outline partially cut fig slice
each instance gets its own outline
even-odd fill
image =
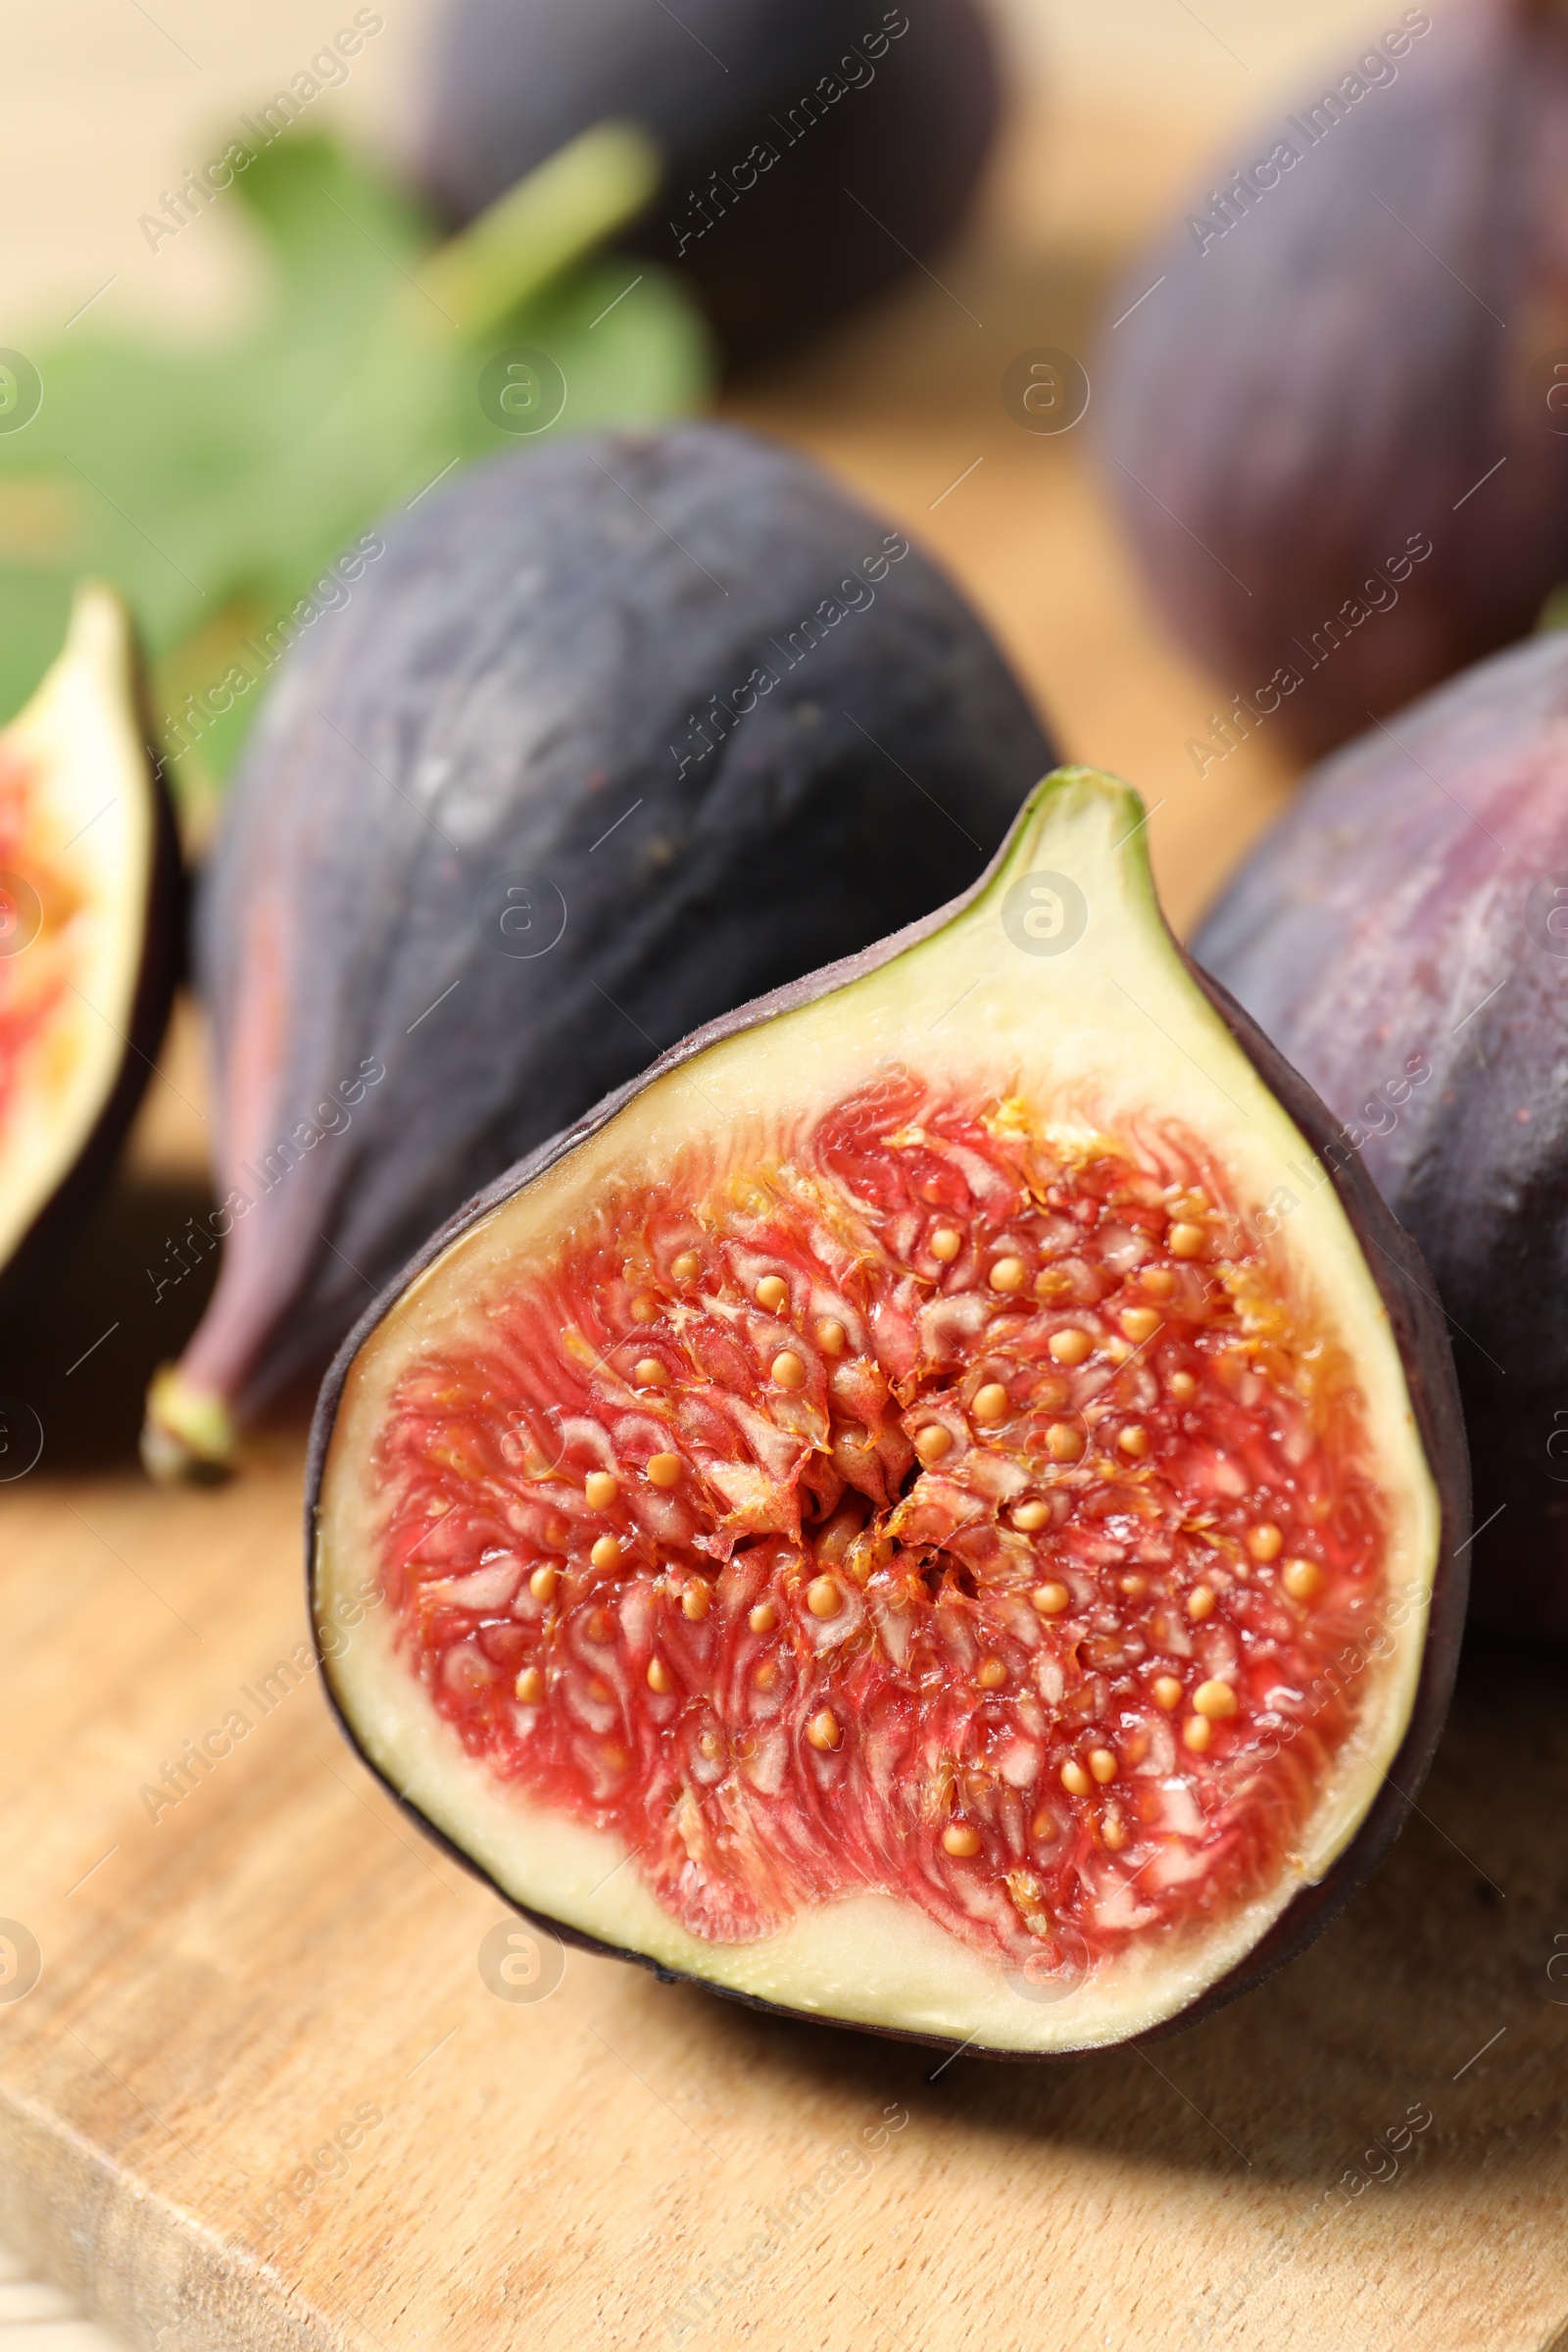
[[[77,593],[64,649],[24,710],[0,734],[0,1283],[8,1298],[108,1169],[150,1076],[168,1016],[179,959],[179,863],[170,804],[147,754],[136,661],[127,614],[112,590],[90,583]]]
[[[313,1610],[328,1684],[359,1751],[421,1820],[517,1906],[566,1936],[774,2008],[1009,2056],[1084,2049],[1160,2031],[1253,1982],[1322,1925],[1387,1846],[1425,1769],[1447,1701],[1461,1619],[1468,1473],[1446,1333],[1414,1250],[1354,1167],[1331,1175],[1314,1155],[1328,1116],[1255,1031],[1181,956],[1156,908],[1135,794],[1079,768],[1046,779],[981,883],[942,913],[703,1030],[503,1179],[443,1230],[344,1347],[318,1408],[309,1505]]]

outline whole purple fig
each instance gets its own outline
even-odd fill
[[[1052,749],[983,625],[930,561],[794,452],[731,427],[700,421],[659,430],[574,436],[465,469],[387,530],[350,604],[291,654],[233,788],[198,903],[196,966],[214,1045],[218,1286],[183,1358],[155,1381],[143,1450],[158,1476],[204,1477],[224,1469],[243,1427],[318,1374],[363,1305],[462,1200],[694,1026],[925,913],[995,849]]]
[[[1240,698],[1314,756],[1531,627],[1545,598],[1568,574],[1568,220],[1559,198],[1568,155],[1568,10],[1555,0],[1472,0],[1437,18],[1413,7],[1359,56],[1346,52],[1298,103],[1238,146],[1167,239],[1138,262],[1112,311],[1097,404],[1110,483],[1158,603],[1188,646]]]
[[[1345,1123],[1327,1157],[1360,1158],[1423,1252],[1449,1319],[1476,1472],[1475,1610],[1484,1619],[1568,1635],[1568,1328],[1558,1304],[1568,1283],[1568,636],[1552,631],[1477,666],[1328,760],[1236,878],[1195,943],[1200,962],[1235,995]],[[1304,1162],[1274,1208],[1287,1217],[1324,1171]]]

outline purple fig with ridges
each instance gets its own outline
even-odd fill
[[[1528,629],[1568,571],[1568,251],[1559,200],[1568,142],[1568,11],[1530,0],[1470,0],[1439,15],[1413,9],[1359,55],[1348,51],[1302,96],[1237,144],[1163,241],[1136,263],[1111,313],[1095,404],[1107,479],[1161,611],[1242,713],[1314,757]],[[1195,734],[1193,755],[1200,767],[1226,746]]]
[[[213,1302],[179,1365],[160,1375],[150,1399],[145,1456],[160,1473],[221,1468],[245,1423],[315,1378],[363,1305],[462,1199],[700,1021],[928,909],[993,850],[1051,750],[1009,670],[970,608],[926,557],[802,457],[753,435],[702,422],[661,431],[581,437],[486,461],[384,527],[385,551],[291,656],[233,791],[199,908],[198,975],[214,1037],[221,1264]]]
[[[1196,940],[1195,953],[1298,1067],[1343,1123],[1322,1160],[1362,1164],[1420,1247],[1449,1320],[1477,1478],[1473,1610],[1484,1621],[1568,1635],[1568,1330],[1555,1306],[1568,1279],[1568,637],[1551,631],[1478,665],[1327,760],[1232,882]],[[1323,1172],[1312,1168],[1295,1188],[1302,1197]]]

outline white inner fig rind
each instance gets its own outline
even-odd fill
[[[1330,1765],[1292,1856],[1263,1899],[1169,1930],[1095,1964],[1078,1984],[1050,2001],[896,1894],[870,1891],[808,1909],[776,1935],[734,1945],[698,1939],[663,1912],[615,1838],[524,1797],[466,1750],[397,1653],[392,1610],[370,1609],[347,1641],[334,1630],[324,1671],[369,1762],[517,1902],[617,1947],[789,2009],[1023,2053],[1086,2048],[1129,2038],[1170,2019],[1238,1966],[1301,1887],[1319,1881],[1355,1836],[1396,1755],[1415,1705],[1442,1518],[1387,1309],[1332,1184],[1311,1181],[1314,1155],[1183,964],[1155,904],[1136,795],[1090,770],[1067,770],[1038,788],[994,874],[969,906],[879,967],[705,1050],[648,1084],[601,1129],[449,1245],[364,1342],[348,1372],[325,1460],[317,1520],[315,1590],[318,1623],[355,1621],[362,1579],[378,1569],[388,1508],[374,1463],[397,1386],[427,1350],[459,1355],[481,1337],[480,1305],[590,1224],[605,1182],[654,1184],[695,1142],[710,1152],[719,1179],[753,1151],[772,1155],[893,1060],[972,1102],[1018,1096],[1040,1116],[1132,1139],[1154,1123],[1200,1138],[1240,1213],[1260,1208],[1283,1188],[1297,1200],[1268,1246],[1281,1278],[1354,1364],[1366,1470],[1383,1502],[1387,1641],[1353,1680],[1351,1731]]]
[[[62,975],[70,982],[24,1051],[0,1123],[0,1266],[8,1261],[80,1157],[113,1092],[124,1057],[144,954],[143,931],[157,851],[158,824],[155,792],[136,715],[131,639],[124,610],[109,589],[88,585],[77,594],[64,649],[25,708],[0,736],[0,756],[20,763],[27,777],[24,842],[0,858],[26,884],[43,877],[41,926],[29,943],[0,960],[0,994],[8,1004],[25,1003],[45,981]]]

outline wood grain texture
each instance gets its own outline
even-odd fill
[[[1560,2218],[1568,2183],[1568,1664],[1518,1645],[1477,1644],[1422,1808],[1376,1881],[1313,1950],[1245,2002],[1172,2042],[1043,2070],[993,2067],[769,2019],[575,1953],[549,1998],[510,2003],[486,1987],[478,1951],[502,1911],[395,1814],[332,1731],[303,1643],[298,1442],[281,1436],[246,1482],[218,1494],[155,1495],[132,1464],[142,1381],[182,1340],[200,1301],[175,1290],[154,1310],[144,1269],[203,1201],[200,1059],[188,1020],[175,1035],[122,1184],[4,1351],[0,1384],[42,1417],[43,1461],[0,1493],[0,1912],[37,1940],[43,1971],[25,1999],[0,2000],[0,2234],[133,2345],[170,2352],[652,2347],[942,2352],[979,2339],[998,2350],[1531,2352],[1560,2339],[1568,2299]],[[1186,922],[1285,794],[1286,770],[1265,740],[1197,779],[1184,752],[1214,697],[1158,637],[1109,528],[1081,434],[1037,441],[1001,409],[1002,368],[1038,343],[1085,349],[1130,242],[1238,112],[1250,111],[1314,11],[1215,0],[1195,29],[1137,0],[1155,65],[1130,80],[1103,25],[1072,51],[1072,9],[1055,1],[1031,27],[1068,56],[1055,103],[1021,107],[982,222],[941,270],[794,369],[729,397],[728,413],[799,439],[938,549],[997,627],[1071,753],[1122,769],[1147,792],[1161,888]],[[91,0],[96,40],[71,69],[41,11],[17,35],[4,158],[29,258],[8,287],[82,298],[123,261],[132,305],[195,316],[225,278],[219,220],[130,276],[134,212],[205,148],[205,126],[310,54],[337,14],[160,0],[158,20]],[[141,1789],[238,1708],[247,1729],[177,1803],[150,1807]],[[381,128],[380,90],[414,57],[419,11],[398,12],[347,102]],[[0,2342],[89,2352],[82,2322],[18,2317]],[[58,172],[67,132],[88,172]],[[1431,2123],[1391,2150],[1412,2109]]]
[[[8,1740],[0,1769],[6,1908],[43,1948],[37,1989],[0,2012],[0,2230],[139,2345],[707,2344],[925,2344],[1193,2345],[1536,2347],[1568,2310],[1558,2217],[1568,2184],[1562,2059],[1568,2021],[1547,1965],[1567,1935],[1568,1726],[1562,1663],[1497,1644],[1477,1649],[1423,1810],[1375,1883],[1316,1948],[1250,1998],[1174,2042],[1042,2071],[951,2062],[859,2036],[776,2022],[575,1953],[548,1999],[511,2004],[482,1983],[477,1954],[499,1906],[413,1835],[334,1738],[314,1676],[288,1670],[305,1631],[296,1561],[297,1456],[287,1450],[220,1496],[152,1496],[126,1476],[29,1483],[5,1508]],[[236,1706],[253,1719],[232,1752],[153,1822],[138,1789]],[[1375,2151],[1414,2109],[1432,2119],[1396,2157]],[[353,2153],[318,2156],[340,2127],[370,2112]],[[1502,1759],[1531,1760],[1499,1807]]]

